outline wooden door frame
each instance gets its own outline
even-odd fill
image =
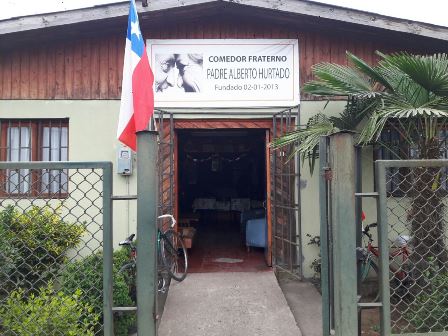
[[[174,119],[174,176],[174,206],[175,218],[179,218],[178,170],[179,163],[178,160],[178,135],[177,131],[182,129],[189,130],[208,130],[231,129],[265,129],[266,160],[266,202],[267,238],[268,243],[267,250],[266,261],[269,266],[272,266],[272,227],[271,204],[271,197],[270,193],[271,179],[270,173],[271,169],[271,163],[269,157],[269,143],[273,135],[273,126],[272,117],[267,118],[251,119]]]
[[[266,129],[265,134],[265,161],[266,171],[265,169],[266,177],[266,218],[268,227],[267,240],[268,244],[267,248],[266,261],[269,266],[272,266],[272,230],[271,197],[271,170],[270,149],[270,145],[272,133],[272,130]]]

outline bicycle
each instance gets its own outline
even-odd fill
[[[404,297],[413,283],[412,268],[409,259],[411,252],[409,245],[410,238],[407,236],[398,236],[395,240],[396,249],[389,253],[389,260],[394,261],[395,262],[398,258],[398,265],[394,267],[394,263],[389,263],[389,269],[393,276],[391,279],[391,287],[395,289],[394,294],[398,292],[399,289],[403,289],[405,293],[398,293],[400,297]],[[368,239],[367,247],[358,247],[356,252],[357,256],[358,268],[360,271],[360,278],[361,284],[360,293],[369,292],[369,283],[368,281],[369,275],[373,278],[378,278],[379,272],[379,268],[376,262],[380,255],[380,252],[377,247],[373,245],[373,238],[370,229],[377,226],[377,223],[373,223],[363,227],[362,231],[363,235]],[[377,287],[376,292],[372,295],[374,299],[368,301],[375,302],[379,302],[379,292]],[[367,297],[360,296],[360,302]]]
[[[186,278],[188,266],[188,262],[187,253],[181,235],[173,229],[176,222],[172,215],[167,214],[157,217],[160,219],[168,218],[172,221],[169,229],[165,231],[158,229],[157,240],[157,255],[159,262],[162,266],[158,271],[158,291],[163,293],[166,292],[168,282],[166,278],[166,273],[172,278],[178,281],[182,281]],[[131,234],[129,237],[119,243],[119,246],[126,246],[129,250],[129,257],[130,261],[121,267],[119,273],[125,273],[130,287],[129,292],[132,299],[136,303],[136,291],[137,249],[133,241],[135,234]]]
[[[158,230],[158,235],[157,239],[158,245],[158,251],[160,251],[161,261],[171,278],[175,279],[179,282],[184,280],[186,278],[188,269],[188,261],[187,250],[184,244],[182,236],[174,229],[176,222],[173,216],[169,214],[158,216],[159,219],[169,218],[171,222],[170,228],[165,231]]]
[[[137,269],[136,262],[137,250],[135,245],[133,241],[135,234],[131,234],[130,236],[123,241],[119,242],[119,246],[126,246],[129,250],[129,254],[130,262],[123,265],[119,270],[120,273],[125,274],[126,279],[126,283],[129,284],[129,294],[134,303],[136,300],[136,267]],[[158,291],[164,293],[166,290],[166,279],[162,276],[161,272],[158,272]]]

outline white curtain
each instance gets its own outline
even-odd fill
[[[31,129],[28,127],[21,127],[8,127],[7,138],[7,146],[8,150],[7,155],[7,161],[16,162],[27,162],[31,160]],[[29,192],[30,186],[30,173],[29,169],[22,169],[18,170],[9,170],[8,173],[7,190],[11,193],[24,193]]]
[[[51,127],[47,126],[43,127],[42,150],[42,161],[68,161],[68,131],[67,127]],[[41,191],[47,193],[55,193],[59,192],[66,193],[68,189],[67,186],[68,181],[67,174],[67,170],[45,170],[42,174],[42,182]]]

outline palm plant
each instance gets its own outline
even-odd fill
[[[308,158],[312,164],[318,155],[318,145],[320,136],[334,133],[340,130],[353,130],[358,132],[357,141],[359,145],[371,145],[388,146],[380,140],[385,127],[393,129],[400,135],[400,140],[410,150],[402,151],[395,151],[391,148],[386,148],[398,159],[440,159],[446,138],[442,139],[448,119],[448,55],[442,54],[423,56],[401,53],[386,55],[378,53],[381,59],[376,66],[371,66],[356,56],[347,52],[347,56],[352,66],[346,66],[328,63],[321,63],[314,66],[313,71],[316,79],[305,84],[304,91],[317,96],[332,97],[347,97],[346,109],[337,117],[328,117],[321,113],[310,119],[306,126],[273,141],[274,149],[289,144],[294,144],[303,161]],[[446,266],[447,255],[443,239],[445,231],[442,215],[443,204],[439,190],[440,169],[414,169],[414,176],[410,194],[412,203],[409,219],[416,251],[421,256],[434,257],[441,265]],[[431,255],[426,251],[431,247]]]

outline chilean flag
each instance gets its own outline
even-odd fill
[[[131,0],[130,5],[124,61],[122,88],[121,103],[117,135],[118,140],[136,151],[136,131],[146,130],[149,121],[154,112],[154,101],[153,86],[154,76],[150,67],[142,34],[140,30],[135,0]]]

